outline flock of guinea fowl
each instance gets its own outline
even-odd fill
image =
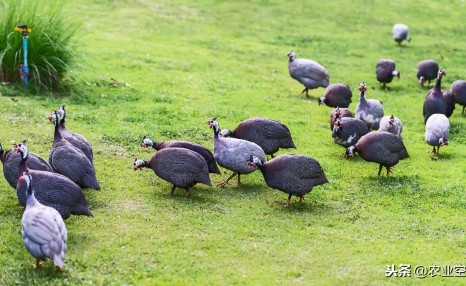
[[[289,129],[283,124],[275,120],[263,118],[253,118],[243,121],[232,131],[221,129],[215,117],[207,123],[214,133],[214,154],[208,149],[197,143],[173,140],[157,143],[145,136],[142,140],[141,147],[152,147],[157,151],[149,161],[135,158],[134,171],[145,167],[153,169],[157,176],[173,184],[171,196],[177,187],[184,188],[189,196],[192,188],[197,182],[212,186],[208,173],[221,173],[217,165],[232,171],[232,175],[217,185],[224,186],[237,175],[237,186],[241,184],[240,176],[260,169],[267,185],[288,194],[286,206],[290,206],[290,200],[293,195],[302,199],[314,186],[329,183],[318,161],[308,156],[295,154],[273,155],[281,148],[295,148]],[[72,214],[92,216],[81,188],[101,189],[94,170],[92,147],[84,137],[65,128],[66,109],[63,105],[48,117],[55,125],[54,138],[48,162],[28,150],[25,142],[17,143],[13,149],[4,151],[0,143],[0,155],[6,180],[17,192],[19,202],[26,207],[22,219],[22,237],[25,247],[36,259],[36,268],[40,261],[49,258],[54,261],[56,272],[61,272],[66,252],[67,232],[64,220]],[[356,151],[363,160],[379,164],[379,176],[384,166],[389,176],[391,168],[404,158],[408,157],[408,153],[402,141],[402,124],[400,119],[394,116],[385,116],[381,101],[365,98],[366,86],[363,81],[359,87],[360,97],[354,118],[348,107],[353,93],[347,85],[339,83],[329,85],[329,74],[323,66],[313,60],[296,58],[295,52],[290,51],[288,64],[290,76],[305,86],[303,92],[320,87],[326,87],[326,91],[318,102],[335,108],[330,115],[330,127],[334,142],[347,148],[345,157],[353,156]],[[453,111],[455,103],[466,106],[466,81],[459,80],[454,83],[450,91],[441,91],[441,80],[445,72],[433,59],[419,62],[417,75],[421,84],[436,79],[436,84],[426,95],[423,112],[426,129],[425,136],[427,143],[433,146],[434,159],[438,158],[440,146],[447,145],[450,126],[448,118]],[[377,78],[384,86],[400,75],[391,59],[382,59],[376,65]],[[407,25],[397,24],[393,27],[393,37],[400,45],[403,40],[410,41]],[[271,155],[271,160],[267,160],[267,155]]]

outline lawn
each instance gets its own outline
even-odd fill
[[[53,139],[53,126],[46,118],[58,105],[67,104],[67,129],[83,134],[93,146],[96,170],[102,191],[84,190],[94,218],[72,216],[66,223],[69,239],[63,274],[54,274],[52,261],[43,262],[40,270],[33,269],[34,258],[25,250],[21,237],[21,219],[23,211],[15,192],[4,179],[0,179],[0,285],[236,285],[359,285],[414,284],[447,285],[465,283],[462,278],[431,276],[421,279],[415,277],[414,266],[466,266],[465,252],[466,117],[459,106],[450,118],[451,127],[449,146],[442,147],[439,160],[433,161],[427,151],[432,149],[425,143],[422,107],[428,87],[420,87],[416,78],[417,62],[432,58],[448,73],[442,82],[443,89],[449,89],[453,81],[466,78],[464,37],[465,3],[442,0],[433,2],[401,1],[223,1],[201,0],[80,1],[72,0],[65,5],[68,15],[83,23],[79,37],[79,52],[84,56],[79,67],[67,75],[73,83],[67,92],[32,95],[13,85],[0,87],[0,142],[6,148],[23,139],[27,140],[29,150],[47,159]],[[302,204],[294,197],[289,208],[284,207],[287,195],[267,187],[259,171],[243,177],[241,188],[197,185],[188,199],[180,189],[170,198],[171,185],[156,176],[151,170],[133,171],[134,158],[149,159],[155,151],[139,147],[144,134],[155,141],[174,140],[193,141],[213,150],[213,133],[205,122],[216,116],[222,128],[232,129],[242,120],[257,116],[279,120],[290,128],[297,150],[281,150],[278,154],[295,153],[311,156],[320,162],[331,184],[315,187]],[[391,177],[377,176],[378,166],[358,158],[343,159],[344,148],[333,143],[328,121],[331,108],[318,105],[316,99],[324,93],[323,88],[310,91],[311,99],[299,94],[304,87],[288,75],[286,54],[293,49],[298,57],[314,59],[329,69],[331,83],[347,83],[353,90],[352,112],[357,107],[359,82],[366,81],[367,97],[382,100],[386,115],[394,114],[403,121],[403,139],[410,156],[395,167]],[[386,92],[375,79],[375,65],[379,58],[392,58],[402,77],[393,81]],[[412,41],[399,46],[391,39],[391,27],[400,22],[409,25]],[[411,264],[411,277],[386,277],[387,265],[395,265],[398,271],[400,264]],[[222,169],[222,175],[210,175],[214,185],[230,175],[230,171]]]

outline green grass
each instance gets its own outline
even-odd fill
[[[362,2],[270,1],[125,1],[69,1],[64,12],[83,22],[79,41],[82,52],[88,59],[82,71],[68,74],[75,84],[66,97],[47,94],[32,97],[26,91],[9,87],[0,88],[0,141],[4,146],[26,138],[30,150],[47,158],[52,141],[53,127],[46,119],[47,115],[61,104],[67,104],[67,128],[84,135],[93,145],[97,175],[103,191],[84,190],[95,218],[72,217],[66,221],[69,237],[64,273],[56,276],[49,260],[40,271],[31,268],[34,260],[23,246],[20,232],[22,211],[15,193],[5,180],[0,180],[0,284],[189,285],[253,284],[257,285],[359,285],[408,284],[452,285],[465,282],[460,278],[385,278],[386,265],[465,265],[465,229],[463,215],[466,204],[465,194],[466,118],[457,109],[451,117],[450,146],[443,148],[439,161],[432,161],[427,153],[431,148],[425,143],[422,106],[427,89],[419,87],[415,75],[417,62],[430,58],[435,60],[448,72],[441,85],[448,90],[453,81],[465,78],[464,56],[466,49],[460,39],[464,38],[464,4],[441,1],[424,3],[374,0]],[[170,185],[149,171],[133,172],[132,165],[135,157],[148,159],[154,151],[138,147],[144,134],[155,140],[179,139],[197,142],[209,148],[213,146],[213,134],[205,122],[216,115],[221,127],[231,129],[243,119],[259,116],[275,119],[287,124],[298,150],[281,150],[281,154],[291,152],[312,156],[322,164],[330,183],[313,189],[302,205],[294,198],[290,208],[284,208],[286,194],[268,188],[259,172],[244,176],[242,188],[195,186],[191,198],[185,198],[182,189],[170,197]],[[365,81],[368,87],[367,97],[383,100],[386,114],[393,114],[403,121],[403,139],[410,155],[393,169],[393,177],[377,177],[378,166],[358,158],[347,160],[340,158],[345,149],[333,143],[328,125],[329,108],[317,105],[316,99],[324,90],[312,90],[312,101],[299,94],[303,87],[288,75],[286,53],[294,49],[298,57],[316,59],[329,70],[331,83],[344,82],[354,89],[351,110],[356,108],[359,82]],[[402,77],[393,81],[386,93],[375,77],[375,66],[378,58],[393,58]],[[391,26],[399,21],[409,25],[412,41],[399,47],[391,38]],[[225,174],[210,176],[214,184],[231,175],[227,170]],[[118,88],[107,85],[114,80],[119,84]]]

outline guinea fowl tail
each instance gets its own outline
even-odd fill
[[[321,176],[320,177],[316,179],[315,184],[316,185],[321,185],[326,183],[330,183],[329,182],[324,173],[322,172]]]
[[[216,163],[217,162],[210,162],[209,161],[208,166],[209,173],[221,174],[221,172],[218,167]]]
[[[96,178],[91,176],[86,176],[88,177],[84,178],[84,182],[83,182],[84,187],[96,190],[101,190],[101,188]]]
[[[206,185],[212,187],[212,184],[209,176],[208,173],[203,173],[201,174],[200,174],[198,178],[198,182]]]
[[[72,214],[77,215],[83,215],[91,217],[93,217],[93,213],[91,212],[86,204],[81,204],[74,210]]]

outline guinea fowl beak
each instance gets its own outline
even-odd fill
[[[254,163],[249,163],[248,161],[248,167],[256,167],[256,164]]]
[[[143,143],[141,143],[141,147],[146,148],[148,148],[146,147],[148,146]]]

